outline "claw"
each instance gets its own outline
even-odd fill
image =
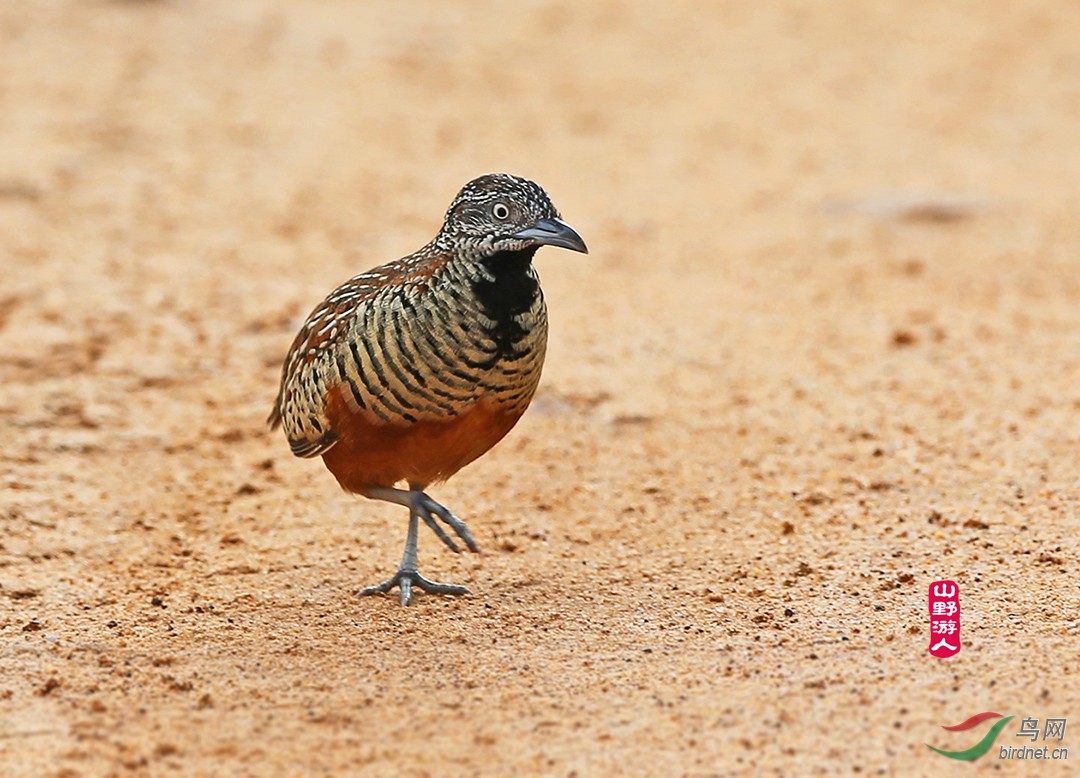
[[[422,494],[422,501],[419,506],[423,512],[429,511],[434,513],[453,529],[456,534],[463,540],[470,551],[478,552],[479,548],[466,524],[455,516],[445,507],[426,496]]]
[[[367,497],[384,500],[408,507],[410,512],[405,548],[399,569],[392,577],[383,583],[360,590],[357,595],[364,596],[387,592],[395,586],[399,587],[401,605],[411,604],[413,586],[427,593],[457,595],[470,593],[464,586],[438,583],[425,578],[418,571],[417,553],[419,520],[423,521],[445,545],[455,552],[461,552],[458,545],[436,519],[442,520],[465,543],[469,550],[477,552],[479,548],[466,525],[446,508],[426,495],[419,484],[411,484],[409,491],[388,487],[372,487],[366,493]]]
[[[432,594],[465,595],[470,593],[466,587],[457,585],[439,583],[428,579],[415,570],[399,569],[392,577],[383,583],[365,588],[357,592],[357,596],[369,596],[375,594],[386,593],[397,585],[400,592],[400,605],[405,606],[410,605],[412,600],[412,589],[414,585],[422,591]]]
[[[417,511],[424,522],[446,546],[456,553],[460,553],[460,548],[449,536],[434,518],[426,505],[421,503],[417,505]]]

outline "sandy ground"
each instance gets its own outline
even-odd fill
[[[72,1],[0,3],[0,774],[11,776],[198,775],[960,775],[1022,771],[993,751],[972,765],[943,759],[923,744],[962,750],[983,734],[941,730],[980,711],[1069,720],[1070,761],[1027,766],[1028,774],[1063,774],[1080,759],[1080,540],[1080,12],[1065,2],[971,3],[322,2]],[[539,398],[509,439],[433,494],[470,522],[484,553],[457,557],[422,535],[422,566],[430,576],[469,585],[469,598],[354,598],[355,589],[387,577],[399,560],[405,515],[342,493],[319,462],[297,460],[265,425],[284,353],[303,316],[339,281],[426,243],[463,182],[494,169],[536,178],[593,249],[588,257],[547,249],[537,258],[553,320],[548,362]],[[961,584],[963,651],[950,661],[928,656],[927,585],[941,577]],[[999,744],[1023,744],[1011,726]]]

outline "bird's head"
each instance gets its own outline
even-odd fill
[[[471,181],[462,188],[448,210],[436,243],[449,248],[470,248],[486,256],[502,252],[517,252],[545,245],[561,247],[588,254],[587,247],[580,235],[560,218],[547,193],[533,181],[507,174],[487,174]]]

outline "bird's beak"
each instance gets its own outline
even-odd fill
[[[513,238],[532,241],[536,244],[560,247],[587,254],[588,250],[586,244],[578,233],[568,224],[557,218],[539,220],[532,226],[513,234]]]

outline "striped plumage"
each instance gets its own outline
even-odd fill
[[[269,422],[282,425],[294,454],[303,457],[321,456],[344,489],[376,499],[388,500],[410,507],[410,528],[401,569],[389,581],[364,593],[400,586],[402,604],[408,604],[413,583],[429,592],[460,593],[465,589],[426,581],[416,570],[416,525],[422,518],[451,549],[458,549],[437,520],[447,523],[472,551],[477,548],[464,524],[423,492],[429,485],[446,479],[496,444],[524,413],[538,385],[547,343],[547,316],[539,281],[531,261],[540,244],[586,251],[582,238],[560,219],[546,192],[530,180],[494,173],[474,180],[463,188],[447,212],[442,229],[430,243],[413,254],[356,276],[334,291],[311,313],[292,345],[283,367],[281,387]],[[394,487],[404,481],[409,489]]]

